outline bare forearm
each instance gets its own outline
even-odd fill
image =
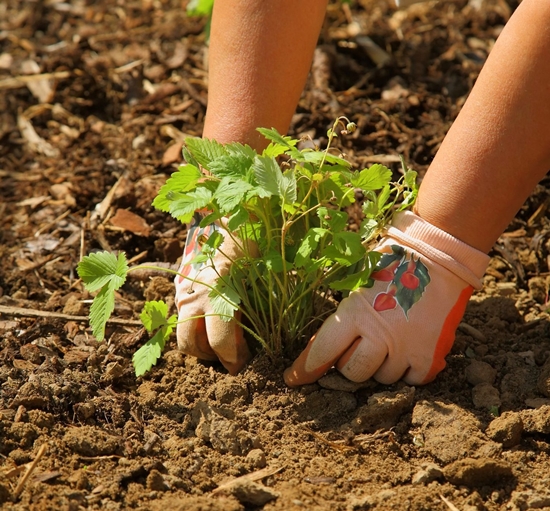
[[[419,214],[427,220],[480,250],[488,251],[538,182],[550,168],[550,2],[535,0],[524,0],[502,32],[483,69],[471,94],[430,167],[421,186],[418,204]]]
[[[257,127],[275,127],[280,131],[286,133],[307,78],[313,54],[324,17],[327,0],[216,0],[213,14],[209,58],[209,92],[208,105],[203,136],[223,142],[241,141],[260,149],[264,144],[261,136],[255,131]]]

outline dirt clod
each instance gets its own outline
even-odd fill
[[[486,434],[493,440],[502,444],[504,448],[510,448],[520,443],[523,430],[523,422],[520,415],[514,412],[504,412],[502,415],[494,419],[489,425],[486,430]]]
[[[69,449],[78,454],[85,456],[113,455],[120,449],[121,441],[119,438],[115,437],[96,427],[90,426],[82,426],[80,427],[74,427],[68,430],[63,439]]]
[[[513,477],[512,468],[505,462],[492,459],[482,458],[477,459],[471,458],[467,458],[453,462],[445,467],[444,466],[443,473],[446,479],[451,483],[458,486],[463,485],[471,487],[479,487],[496,483],[498,482],[502,484],[503,480]]]

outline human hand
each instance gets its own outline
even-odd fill
[[[373,275],[374,287],[356,290],[343,300],[334,314],[330,316],[290,368],[285,371],[285,381],[290,387],[314,382],[334,366],[351,381],[362,382],[372,377],[385,385],[402,379],[410,384],[422,384],[431,381],[446,365],[445,358],[452,346],[457,328],[473,290],[481,287],[481,278],[490,259],[487,255],[467,245],[410,212],[398,214],[386,236],[375,249],[383,254]]]
[[[200,216],[196,215],[189,229],[179,272],[175,279],[176,297],[175,301],[178,311],[177,340],[179,349],[185,353],[204,360],[219,360],[232,375],[238,373],[248,361],[251,356],[242,331],[235,318],[227,321],[214,313],[210,303],[209,293],[219,277],[223,277],[229,273],[231,262],[242,255],[242,251],[225,229],[219,225],[214,223],[204,227],[199,226]],[[224,236],[224,241],[211,260],[201,263],[189,264],[201,251],[202,244],[216,230]]]

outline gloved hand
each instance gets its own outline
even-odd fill
[[[209,296],[210,289],[199,282],[214,286],[219,276],[229,274],[231,262],[242,255],[241,250],[223,227],[217,224],[211,224],[203,228],[199,227],[200,217],[196,216],[189,229],[179,273],[188,278],[177,275],[175,279],[176,297],[175,301],[178,311],[177,340],[179,349],[188,354],[204,360],[219,360],[232,375],[238,373],[250,358],[250,352],[243,336],[242,330],[234,319],[227,321],[213,314]],[[224,237],[224,241],[211,261],[191,265],[187,264],[201,251],[201,244],[212,234],[217,229]]]
[[[347,378],[356,382],[362,382],[372,377],[381,383],[390,384],[402,379],[410,384],[422,384],[431,381],[446,365],[445,359],[455,339],[455,333],[473,289],[481,287],[481,279],[489,261],[489,257],[434,226],[411,212],[404,212],[397,215],[386,235],[375,250],[384,253],[371,277],[375,280],[374,287],[356,290],[343,300],[334,314],[330,316],[290,368],[285,371],[285,381],[290,387],[314,382],[334,366]]]

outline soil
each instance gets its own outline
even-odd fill
[[[507,510],[550,509],[550,323],[547,311],[549,275],[549,180],[542,181],[495,246],[483,289],[473,296],[444,371],[434,383],[416,389],[405,385],[353,384],[332,372],[315,384],[290,391],[281,380],[289,359],[274,363],[261,354],[239,375],[230,377],[219,364],[202,363],[177,351],[172,339],[161,362],[146,376],[135,379],[130,355],[147,339],[135,321],[145,299],[171,298],[173,284],[164,276],[130,281],[122,288],[115,313],[120,322],[109,326],[106,342],[98,344],[84,320],[91,300],[74,272],[81,255],[100,249],[123,250],[136,261],[176,262],[182,251],[186,229],[149,205],[159,187],[178,164],[182,137],[201,135],[207,95],[204,20],[186,18],[184,2],[173,0],[42,2],[16,0],[0,3],[0,257],[0,508],[8,510],[287,510]],[[311,76],[292,123],[292,135],[308,135],[322,143],[336,115],[347,115],[360,129],[339,143],[357,168],[379,161],[399,171],[399,154],[422,175],[460,109],[495,40],[517,3],[503,0],[432,2],[396,11],[381,0],[330,4]]]

